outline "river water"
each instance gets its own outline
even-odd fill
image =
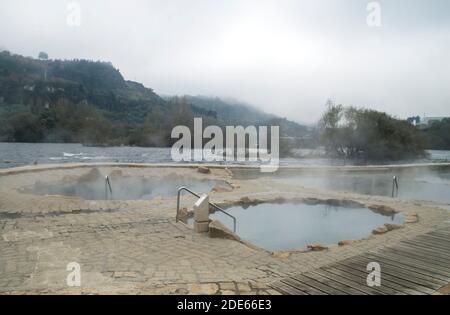
[[[87,147],[80,144],[62,144],[40,143],[0,143],[0,168],[7,168],[34,164],[77,163],[109,162],[132,163],[174,163],[171,157],[170,148],[160,148],[122,147]],[[281,159],[280,165],[344,165],[342,160],[334,160],[323,158],[297,158]],[[429,151],[431,157],[416,162],[450,161],[450,151]],[[413,161],[403,161],[410,164]],[[350,164],[347,160],[346,165]]]

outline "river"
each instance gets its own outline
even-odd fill
[[[80,144],[27,143],[0,143],[0,168],[7,168],[35,164],[76,163],[110,162],[133,163],[174,163],[171,157],[170,148],[164,148],[120,147],[87,147]],[[343,165],[344,161],[322,158],[305,157],[303,158],[291,158],[281,159],[280,165]],[[443,161],[441,162],[450,161],[450,151],[429,151],[430,155],[428,159],[422,159],[418,161],[402,161],[406,163],[414,162],[419,163],[425,163]],[[346,164],[352,164],[347,161]]]

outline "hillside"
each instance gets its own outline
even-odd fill
[[[266,113],[249,105],[234,101],[227,101],[216,97],[194,96],[185,96],[187,102],[199,108],[215,112],[217,115],[219,121],[224,124],[232,122],[236,125],[254,125],[277,117],[274,115]]]
[[[11,54],[5,51],[0,53],[0,141],[15,142],[77,142],[93,145],[171,146],[170,133],[174,125],[191,125],[194,117],[203,117],[206,123],[222,126],[229,125],[239,125],[281,123],[282,134],[286,136],[300,137],[306,132],[305,128],[295,123],[263,112],[250,106],[236,102],[230,103],[218,98],[196,97],[191,96],[162,98],[151,89],[137,82],[127,81],[111,63],[85,60],[40,60]]]

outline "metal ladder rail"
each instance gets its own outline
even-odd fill
[[[392,191],[392,198],[396,197],[397,195],[398,197],[399,187],[397,176],[393,176]]]
[[[108,187],[109,189],[110,194],[112,197],[112,190],[110,181],[109,176],[105,176],[105,200],[108,200]]]
[[[180,201],[181,191],[185,191],[193,195],[198,198],[201,196],[186,187],[181,187],[178,189],[177,196],[177,203],[176,222],[180,221],[179,220],[179,215]],[[236,221],[237,221],[235,217],[228,213],[220,207],[213,203],[209,202],[210,207],[211,206],[217,210],[223,213],[227,216],[231,218],[233,221],[233,231],[235,234],[236,230]]]

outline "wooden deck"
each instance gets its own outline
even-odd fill
[[[403,241],[392,247],[370,252],[337,262],[332,264],[306,273],[293,275],[271,284],[272,288],[284,294],[291,295],[409,295],[426,295],[435,294],[438,290],[450,284],[450,227],[442,229],[418,236],[413,239]],[[381,287],[369,287],[366,280],[369,273],[366,269],[369,262],[378,262],[381,267]]]

